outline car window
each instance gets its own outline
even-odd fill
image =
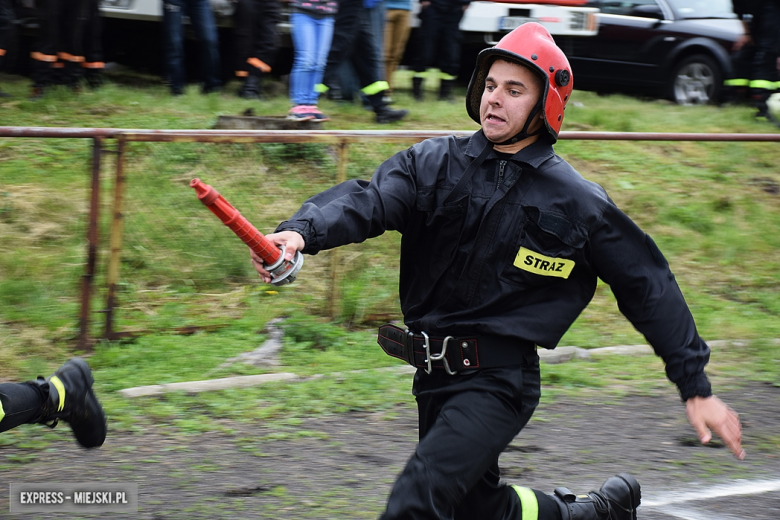
[[[667,0],[675,14],[676,18],[700,19],[711,18],[733,18],[737,16],[733,13],[731,0]]]
[[[608,14],[612,14],[628,16],[636,16],[654,18],[662,18],[661,9],[655,0],[636,0],[616,1],[609,0],[601,2],[601,12]]]

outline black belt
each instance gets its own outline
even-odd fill
[[[496,336],[455,337],[432,337],[423,332],[417,333],[389,324],[379,328],[378,343],[387,354],[405,361],[414,367],[426,369],[428,373],[437,368],[443,368],[450,374],[454,374],[461,370],[520,365],[531,350],[535,352],[534,342]]]

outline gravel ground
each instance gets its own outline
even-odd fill
[[[390,486],[416,445],[416,412],[403,406],[385,413],[352,413],[309,420],[292,429],[223,422],[233,433],[186,435],[150,428],[142,433],[111,435],[100,450],[84,451],[63,433],[31,462],[4,464],[0,473],[0,518],[64,518],[217,519],[376,518],[382,511]],[[599,487],[608,476],[625,471],[634,474],[642,486],[644,506],[639,509],[640,520],[723,520],[780,518],[780,473],[780,388],[767,384],[751,383],[719,395],[739,412],[744,426],[746,461],[737,461],[718,441],[709,448],[699,445],[684,416],[684,408],[673,391],[655,396],[630,396],[605,402],[592,394],[541,405],[532,421],[509,446],[499,461],[506,481],[548,491],[561,484],[580,494]],[[138,514],[9,514],[9,484],[35,482],[138,482],[139,505]],[[0,447],[0,460],[31,458],[34,449],[12,445]]]

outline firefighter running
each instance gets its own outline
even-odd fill
[[[390,229],[401,232],[400,299],[406,330],[390,325],[381,327],[378,340],[384,351],[417,367],[413,385],[419,412],[419,444],[393,487],[381,519],[636,520],[642,492],[635,477],[625,474],[608,478],[600,489],[581,496],[559,486],[552,494],[500,482],[499,455],[529,421],[541,397],[538,347],[553,349],[594,295],[598,277],[610,285],[622,312],[645,337],[666,364],[667,377],[678,386],[689,420],[704,444],[715,432],[739,459],[744,457],[737,414],[714,395],[704,369],[710,355],[665,259],[651,238],[618,209],[600,186],[585,179],[553,151],[573,85],[569,62],[542,25],[527,22],[479,54],[466,97],[467,112],[482,128],[470,137],[445,137],[425,140],[383,162],[369,181],[350,180],[314,196],[266,238],[285,248],[287,261],[298,251],[309,254],[374,237]],[[522,252],[572,267],[568,275],[526,264]],[[252,261],[264,282],[272,279],[256,255]]]

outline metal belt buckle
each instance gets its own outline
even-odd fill
[[[428,367],[425,371],[430,375],[432,372],[432,361],[442,361],[446,372],[450,375],[454,375],[458,372],[451,370],[446,355],[447,347],[450,340],[456,339],[450,335],[444,338],[441,352],[438,354],[432,355],[430,351],[430,344],[428,335],[424,332],[421,332],[425,339],[426,360]]]

